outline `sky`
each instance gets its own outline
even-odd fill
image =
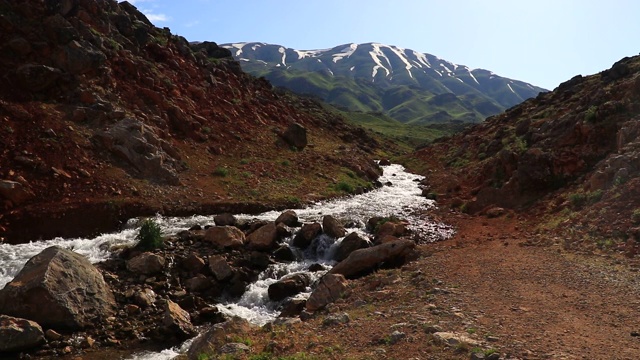
[[[238,42],[265,42],[301,50],[332,48],[341,44],[376,42],[428,53],[457,64],[490,70],[501,76],[524,81],[551,90],[576,75],[589,75],[610,68],[613,63],[624,57],[637,55],[640,51],[640,1],[630,0],[366,0],[129,0],[158,27],[169,27],[173,34],[184,36],[189,41],[213,41],[219,44]]]

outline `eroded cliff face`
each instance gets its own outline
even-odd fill
[[[0,183],[1,206],[0,235],[9,241],[100,231],[113,226],[128,217],[162,212],[178,214],[225,209],[249,210],[279,204],[289,205],[337,194],[334,185],[343,179],[363,188],[378,175],[370,156],[379,144],[361,130],[347,126],[341,118],[327,112],[316,102],[274,91],[267,81],[246,75],[226,50],[213,43],[189,44],[186,39],[154,26],[128,2],[79,0],[59,1],[0,1],[0,89]],[[283,134],[294,123],[305,129],[309,144],[304,149],[290,145]]]
[[[628,237],[637,220],[633,220],[635,209],[640,208],[640,198],[636,197],[640,184],[640,140],[640,56],[620,60],[610,69],[588,77],[577,76],[562,84],[552,92],[542,94],[451,138],[417,152],[416,156],[428,162],[433,159],[441,165],[448,177],[432,176],[435,183],[440,183],[439,190],[463,206],[465,211],[476,213],[496,206],[527,210],[533,205],[544,207],[540,217],[548,216],[577,225],[593,226],[607,233],[618,231]]]

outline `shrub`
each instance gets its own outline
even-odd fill
[[[229,171],[229,170],[223,167],[219,166],[214,170],[213,175],[222,177],[226,177],[228,175]]]
[[[597,117],[596,113],[597,111],[597,106],[593,105],[595,106],[588,107],[590,108],[585,112],[585,120],[592,123],[596,121]]]
[[[152,219],[145,219],[136,237],[138,241],[137,247],[147,250],[152,250],[157,249],[163,247],[163,239],[162,239],[160,226]]]
[[[353,185],[345,181],[341,181],[336,185],[336,189],[339,191],[342,191],[348,193],[353,193],[354,189]]]

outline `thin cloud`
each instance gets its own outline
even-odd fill
[[[200,21],[198,20],[196,20],[194,21],[189,22],[183,25],[186,27],[189,28],[196,26],[200,24]]]
[[[154,22],[163,22],[171,20],[169,19],[171,18],[164,14],[156,14],[144,11],[143,9],[142,11],[149,21]]]

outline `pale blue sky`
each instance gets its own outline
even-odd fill
[[[584,0],[371,0],[180,0],[136,0],[131,2],[149,17],[156,26],[170,28],[173,33],[186,37],[190,41],[214,41],[218,43],[255,41],[278,44],[301,50],[328,48],[347,43],[379,42],[429,53],[454,63],[490,70],[500,75],[529,82],[535,85],[550,89],[578,74],[589,75],[606,69],[622,57],[637,55],[640,51],[640,0],[610,0],[606,1]]]

